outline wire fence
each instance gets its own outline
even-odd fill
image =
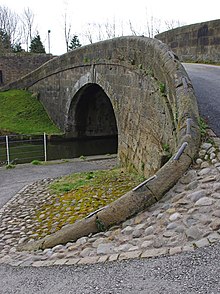
[[[35,160],[43,161],[47,161],[47,137],[45,133],[42,135],[37,136],[25,135],[16,135],[0,136],[0,166],[5,165],[31,162]]]

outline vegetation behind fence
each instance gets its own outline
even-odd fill
[[[46,134],[37,136],[25,135],[19,135],[0,136],[0,165],[5,165],[31,162],[35,160],[43,161],[47,161],[47,143]]]

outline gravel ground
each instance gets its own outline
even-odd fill
[[[220,293],[220,270],[219,243],[214,246],[196,250],[195,252],[178,254],[169,258],[165,257],[127,261],[81,266],[57,266],[40,268],[0,266],[0,281],[1,286],[0,293],[9,294],[27,294],[37,293],[44,294],[56,293],[63,294],[73,293],[82,294],[142,294],[160,294],[164,293],[175,294],[216,294]]]

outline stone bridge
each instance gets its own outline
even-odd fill
[[[107,206],[96,211],[87,217],[71,225],[64,226],[60,231],[35,242],[31,242],[21,246],[20,250],[43,249],[76,240],[81,237],[99,231],[101,227],[106,229],[123,221],[159,200],[176,182],[188,168],[198,149],[200,138],[200,133],[198,125],[198,112],[196,100],[191,83],[183,67],[172,52],[161,41],[142,37],[122,37],[82,47],[50,61],[28,75],[2,89],[18,88],[27,89],[36,93],[55,123],[64,131],[67,136],[76,137],[84,137],[114,135],[118,134],[118,156],[122,165],[134,168],[149,178],[138,186]]]
[[[188,152],[188,157],[194,157],[199,135],[197,123],[198,113],[196,101],[191,83],[184,69],[173,53],[159,40],[142,37],[122,37],[82,47],[49,61],[34,71],[17,81],[5,86],[2,90],[13,88],[27,89],[36,94],[38,98],[43,104],[52,120],[69,137],[81,138],[85,137],[118,135],[118,157],[123,165],[134,168],[146,176],[150,176],[156,173],[178,149],[184,141],[193,142]],[[187,126],[187,118],[191,121],[191,127]],[[185,168],[190,163],[186,159]]]

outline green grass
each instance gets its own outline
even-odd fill
[[[208,125],[202,117],[200,117],[198,122],[200,130],[201,136],[204,142],[204,139],[205,141],[207,135],[207,131]]]
[[[112,202],[139,184],[143,181],[143,177],[137,174],[128,172],[120,168],[110,170],[78,173],[67,176],[61,178],[52,184],[50,186],[50,196],[48,196],[48,200],[36,208],[36,212],[33,216],[36,225],[33,231],[38,234],[38,238],[45,236],[58,230],[64,225],[73,223],[78,220],[83,218],[92,212]],[[55,222],[56,224],[55,228],[52,227]]]
[[[61,132],[54,124],[50,119],[47,114],[43,106],[30,92],[22,90],[11,90],[4,92],[0,92],[0,134],[14,133],[17,134],[41,134],[44,132],[48,134],[60,134]]]
[[[31,163],[31,164],[36,165],[41,165],[42,163],[42,161],[37,160],[33,160]]]

